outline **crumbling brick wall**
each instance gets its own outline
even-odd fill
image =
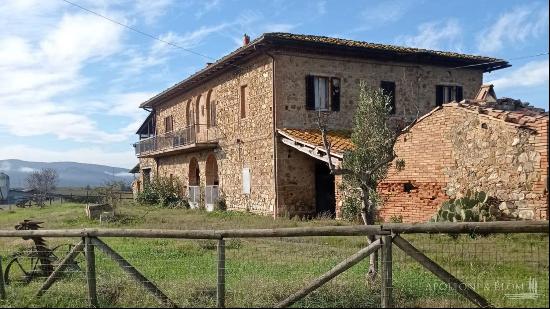
[[[385,181],[380,184],[379,189],[385,204],[380,210],[381,219],[387,221],[400,218],[405,222],[421,222],[429,220],[446,199],[463,196],[467,191],[484,191],[502,201],[500,209],[512,219],[547,219],[548,140],[548,116],[542,118],[534,125],[535,131],[486,115],[456,107],[444,107],[423,118],[408,132],[399,137],[395,150],[399,158],[405,160],[405,167],[401,172],[392,167]]]

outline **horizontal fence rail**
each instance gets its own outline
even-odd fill
[[[54,238],[76,238],[68,251],[55,256],[55,249],[48,253],[58,258],[50,272],[44,275],[41,285],[23,286],[8,282],[15,278],[7,269],[4,276],[0,257],[0,304],[7,304],[3,278],[7,278],[8,297],[32,297],[17,290],[38,288],[33,297],[45,300],[47,304],[58,304],[47,300],[49,296],[68,295],[73,289],[82,300],[68,303],[81,306],[85,303],[95,308],[117,304],[116,300],[131,282],[140,289],[120,301],[151,307],[155,302],[162,307],[215,306],[222,308],[231,305],[241,297],[248,297],[244,304],[280,307],[325,305],[330,303],[308,303],[313,299],[324,299],[325,293],[344,287],[360,287],[362,300],[351,303],[346,298],[357,298],[344,289],[337,299],[341,307],[360,306],[380,306],[384,308],[407,305],[422,307],[453,305],[485,307],[501,306],[514,297],[541,297],[535,304],[548,306],[547,274],[549,221],[519,221],[510,222],[393,224],[263,229],[195,230],[127,229],[0,230],[0,237],[34,239],[43,237]],[[494,258],[479,250],[478,246],[488,246],[488,242],[468,243],[476,237],[465,237],[461,241],[452,243],[450,235],[471,235],[506,234],[505,241],[516,246],[508,251],[499,244],[499,250],[490,250]],[[377,261],[380,256],[379,286],[372,281],[365,286],[359,274],[368,261]],[[291,267],[272,258],[271,246],[278,243],[290,245]],[[348,244],[356,244],[341,252],[330,245],[343,239],[295,239],[301,237],[340,237],[344,236],[362,236]],[[127,244],[135,242],[131,238],[150,238],[140,241],[156,247],[133,252]],[[278,289],[265,303],[254,303],[259,291],[271,291],[270,287]],[[8,257],[6,266],[36,256],[37,251],[28,256],[21,253]],[[478,280],[497,280],[499,274],[507,276],[496,284],[479,284]],[[262,250],[246,251],[248,255],[239,251],[241,247],[255,245]],[[191,287],[180,285],[180,281],[189,276],[200,276],[190,280]],[[284,286],[274,285],[273,276],[279,272]],[[516,291],[519,280],[528,280],[529,284]],[[243,289],[241,282],[253,284],[254,289]],[[307,269],[301,276],[296,276],[292,273],[302,268]],[[512,242],[524,232],[526,241]],[[375,240],[367,241],[363,236],[377,236]],[[401,234],[417,234],[404,239]],[[264,267],[271,267],[269,271],[260,273]],[[422,243],[417,240],[427,238],[428,242]],[[75,266],[81,275],[75,275]],[[65,296],[64,301],[75,296]],[[252,238],[265,238],[260,241]]]
[[[52,230],[0,230],[0,237],[121,237],[152,238],[210,239],[233,238],[301,237],[310,236],[345,236],[388,235],[392,233],[402,234],[425,233],[447,233],[451,234],[490,233],[549,233],[549,221],[527,221],[523,222],[441,223],[403,224],[398,224],[343,226],[335,226],[296,228],[256,229],[210,230],[173,230],[151,229],[92,229],[88,228],[82,229]]]

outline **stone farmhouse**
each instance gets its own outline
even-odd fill
[[[211,209],[218,198],[224,198],[229,209],[249,211],[274,216],[313,216],[323,213],[339,216],[343,196],[339,190],[340,176],[332,176],[327,167],[325,154],[317,127],[318,111],[328,112],[329,138],[333,146],[332,162],[341,164],[343,152],[354,147],[349,138],[361,80],[373,87],[379,87],[393,96],[393,116],[397,122],[407,124],[420,115],[428,114],[402,139],[420,134],[431,123],[443,125],[451,115],[480,115],[482,111],[444,103],[475,97],[482,84],[482,74],[510,66],[505,60],[454,53],[377,44],[318,36],[281,33],[266,33],[251,42],[245,35],[243,46],[141,104],[150,114],[137,132],[140,140],[134,146],[139,160],[137,189],[141,190],[154,176],[177,178],[183,183],[192,206],[202,205]],[[424,220],[444,196],[436,194],[430,207],[417,212],[414,203],[423,197],[424,180],[412,174],[421,170],[425,165],[414,166],[412,159],[404,176],[391,178],[384,190],[389,191],[413,185],[407,194],[417,194],[411,204],[411,220]],[[434,191],[443,192],[444,181],[462,190],[462,179],[443,174],[444,163],[429,169],[438,171],[425,183],[436,183],[428,195],[430,202]],[[488,129],[475,129],[486,136],[500,128],[515,132],[522,126],[501,120],[484,119]],[[429,148],[441,147],[439,158],[447,164],[452,159],[443,146],[429,140],[442,137],[428,136],[408,139],[406,143],[411,144],[419,140],[432,144]],[[469,169],[471,163],[466,156],[461,162],[460,171]],[[503,189],[508,196],[526,193]],[[471,137],[467,134],[459,138],[466,144]],[[381,215],[388,217],[396,213],[389,211]],[[404,203],[397,212],[405,213],[410,209],[402,210]],[[499,151],[513,151],[503,146]],[[487,144],[501,143],[490,139]]]

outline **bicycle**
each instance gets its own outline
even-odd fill
[[[61,244],[51,249],[47,247],[45,240],[41,237],[23,237],[24,240],[32,240],[34,244],[33,248],[23,250],[10,255],[10,259],[6,266],[4,274],[4,281],[7,285],[13,282],[28,284],[34,279],[41,278],[46,278],[50,276],[62,260],[72,249],[75,246],[71,244]],[[39,225],[43,223],[29,220],[25,220],[16,226],[16,230],[36,230],[43,227]],[[75,259],[73,259],[64,272],[78,272],[82,270],[79,265],[83,260],[83,254],[79,254]]]

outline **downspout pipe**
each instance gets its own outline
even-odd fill
[[[273,155],[274,161],[274,171],[275,197],[275,203],[273,213],[273,217],[276,218],[278,217],[279,204],[278,191],[279,188],[278,183],[278,168],[277,145],[277,121],[276,102],[277,89],[275,84],[276,78],[276,60],[274,56],[267,51],[264,53],[272,59],[272,109],[273,131],[273,139],[274,151]]]

